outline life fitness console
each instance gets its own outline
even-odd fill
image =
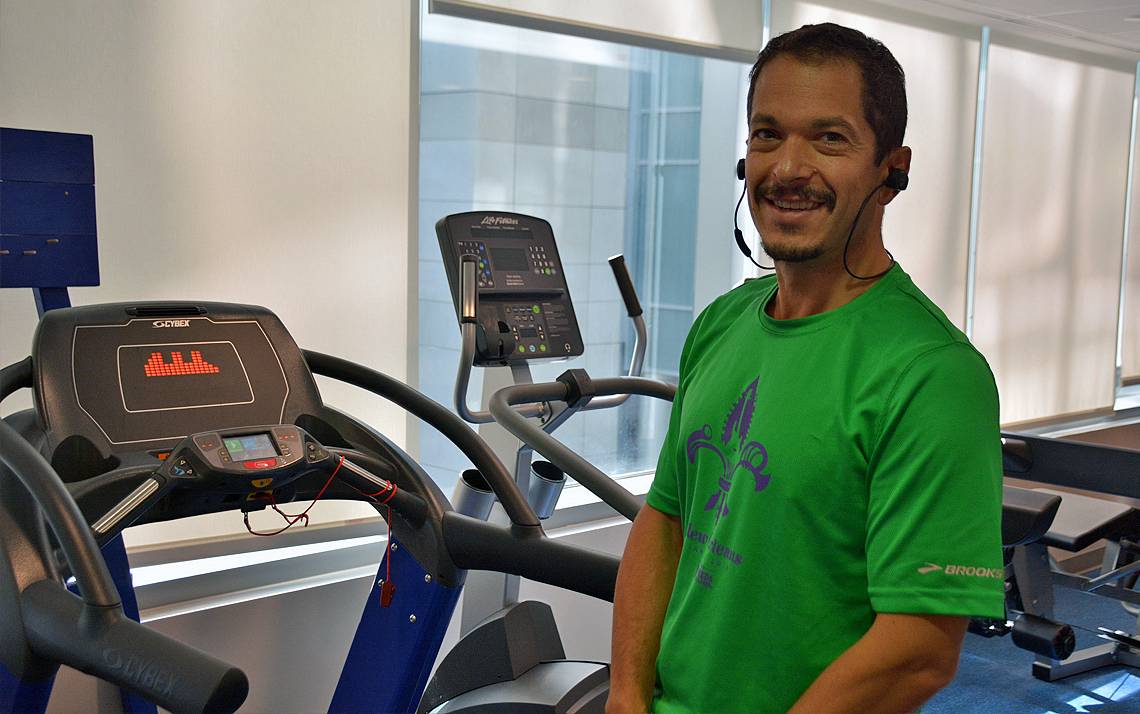
[[[461,311],[460,272],[464,255],[476,259],[477,319],[475,366],[490,366],[508,364],[537,359],[577,357],[583,353],[583,342],[551,226],[546,220],[515,213],[482,211],[449,215],[437,222],[436,229],[457,315]]]

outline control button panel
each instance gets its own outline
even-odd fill
[[[306,457],[308,461],[313,462],[322,460],[328,457],[328,453],[315,442],[309,442],[306,446]]]
[[[168,465],[168,471],[169,475],[175,478],[190,478],[195,475],[195,471],[190,461],[184,456],[178,456]]]
[[[558,275],[558,269],[556,262],[547,255],[545,246],[541,245],[533,245],[529,247],[531,267],[535,275]]]
[[[239,433],[211,432],[193,435],[190,440],[198,457],[209,469],[235,474],[243,474],[249,471],[261,471],[278,469],[302,462],[312,464],[328,458],[329,454],[302,429],[289,425],[279,425],[255,430],[245,430]],[[180,453],[170,457],[179,459],[171,465],[171,476],[180,476],[174,469],[190,467],[190,462]]]
[[[458,245],[461,255],[469,255],[476,258],[476,265],[477,287],[481,289],[496,287],[485,242],[480,241],[461,241]]]

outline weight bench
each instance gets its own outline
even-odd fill
[[[985,637],[1012,635],[1014,644],[1041,657],[1051,659],[1068,657],[1075,648],[1075,636],[1070,626],[1024,611],[1016,584],[1012,562],[1015,547],[1035,542],[1045,536],[1054,520],[1062,501],[1059,496],[1007,485],[1003,487],[1002,539],[1006,588],[1006,616],[999,619],[971,618],[968,629],[971,633]]]
[[[1054,615],[1053,585],[1059,585],[1140,605],[1140,592],[1126,585],[1131,576],[1140,572],[1140,548],[1129,539],[1140,537],[1140,511],[1124,504],[1086,496],[1040,488],[1016,495],[1031,512],[1031,503],[1060,498],[1060,505],[1046,532],[1035,539],[1023,540],[1013,549],[1012,562],[1016,589],[1024,613],[1052,622]],[[1057,651],[1050,656],[1039,651],[1031,672],[1038,680],[1053,681],[1105,666],[1120,664],[1140,668],[1140,652],[1125,642],[1131,638],[1119,633],[1104,632],[1101,637],[1111,640],[1108,644],[1089,647],[1062,658]],[[1070,552],[1078,552],[1102,540],[1106,541],[1104,558],[1098,575],[1091,577],[1065,572],[1053,566],[1047,548],[1051,547]]]
[[[1002,544],[1005,549],[1039,540],[1045,536],[1054,522],[1062,501],[1061,494],[1046,493],[1044,489],[1029,489],[1005,485],[1003,489]]]

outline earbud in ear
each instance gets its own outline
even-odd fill
[[[891,169],[883,185],[891,189],[898,191],[905,191],[908,185],[909,181],[908,175],[904,170],[897,169]]]
[[[736,175],[739,180],[745,180],[745,159],[742,158],[738,160],[736,167]]]

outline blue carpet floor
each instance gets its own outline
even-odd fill
[[[1062,714],[1077,712],[1113,713],[1124,712],[1140,713],[1140,670],[1122,667],[1105,668],[1051,683],[1036,680],[1031,674],[1032,654],[1015,647],[1009,637],[988,639],[967,634],[956,680],[923,707],[923,714],[1000,713]],[[1136,621],[1116,601],[1059,588],[1055,590],[1057,619],[1092,629],[1103,626],[1128,632],[1136,631]],[[1078,648],[1105,643],[1093,635],[1077,628]]]

